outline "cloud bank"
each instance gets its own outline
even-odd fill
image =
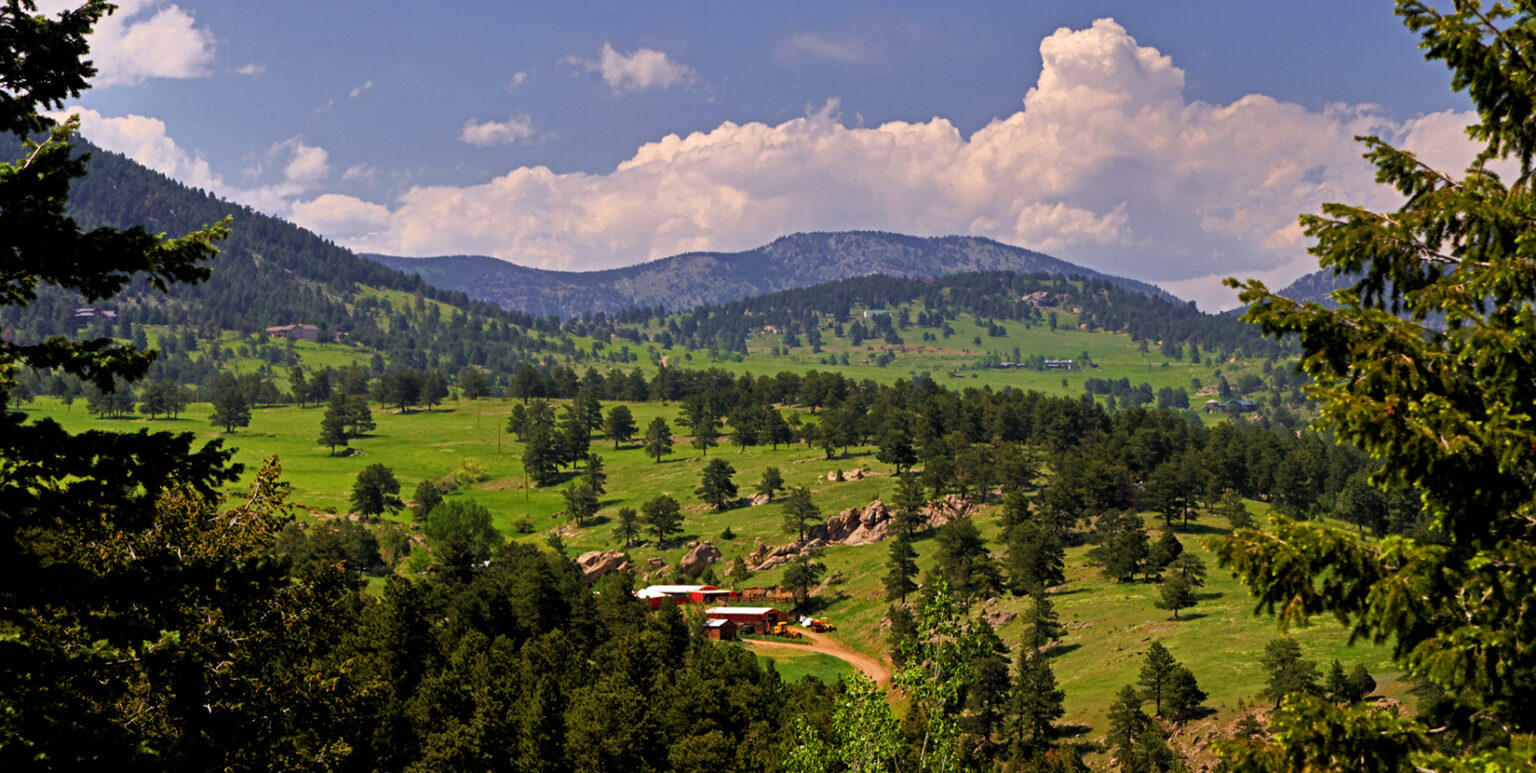
[[[206,29],[197,27],[192,14],[174,4],[166,5],[160,0],[116,0],[117,10],[100,20],[88,37],[91,58],[99,71],[92,84],[99,87],[139,84],[151,78],[181,79],[203,77],[211,74],[216,45],[214,35]],[[50,15],[81,6],[79,0],[43,0],[37,4],[39,12]]]
[[[1231,293],[1218,285],[1221,276],[1257,276],[1278,285],[1315,267],[1295,218],[1329,200],[1391,207],[1391,193],[1376,186],[1353,135],[1381,134],[1449,170],[1459,170],[1471,160],[1474,148],[1459,129],[1472,121],[1470,114],[1439,113],[1396,122],[1371,106],[1334,105],[1318,111],[1255,94],[1221,106],[1185,98],[1183,71],[1158,50],[1139,45],[1120,25],[1106,18],[1083,30],[1059,29],[1039,45],[1044,68],[1018,111],[965,136],[944,117],[858,129],[843,125],[836,98],[780,125],[723,123],[712,130],[650,141],[608,173],[556,173],[545,167],[519,167],[480,185],[413,187],[391,202],[374,202],[324,191],[320,177],[299,175],[261,189],[275,212],[359,250],[405,255],[486,254],[533,266],[585,270],[621,266],[692,250],[744,250],[795,230],[878,229],[921,235],[976,234],[1051,253],[1096,269],[1153,281],[1210,309],[1231,304]],[[173,148],[161,127],[137,140],[135,152],[182,172],[167,172],[190,182],[210,176],[206,164]],[[506,124],[468,122],[460,132],[464,141],[516,141],[515,118]],[[615,65],[613,82],[639,87],[665,81],[655,63],[642,76]],[[290,173],[325,168],[291,148]]]

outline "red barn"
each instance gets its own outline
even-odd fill
[[[652,609],[657,609],[663,599],[670,599],[679,604],[728,600],[737,597],[736,591],[718,589],[711,585],[654,585],[635,591],[635,597],[648,601]]]
[[[727,620],[735,622],[743,633],[758,633],[769,632],[777,622],[789,620],[788,613],[769,607],[715,607],[706,611],[707,618],[711,620]]]

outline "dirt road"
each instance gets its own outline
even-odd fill
[[[801,652],[815,652],[825,654],[845,661],[875,681],[877,685],[883,688],[887,686],[891,678],[891,672],[888,666],[880,660],[856,651],[841,643],[825,635],[802,630],[801,633],[808,644],[799,644],[786,640],[743,639],[753,649],[777,649]]]

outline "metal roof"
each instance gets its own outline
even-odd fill
[[[719,614],[731,614],[757,616],[761,616],[778,611],[771,607],[714,607],[706,611],[706,614],[712,615]]]

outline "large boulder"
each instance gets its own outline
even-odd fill
[[[628,571],[633,568],[625,554],[615,550],[606,551],[590,551],[582,554],[577,558],[576,562],[588,580],[593,581],[613,571]]]
[[[973,505],[966,499],[957,495],[952,494],[928,504],[924,512],[928,524],[933,527],[942,526],[957,517],[968,514],[972,511]]]
[[[880,499],[872,501],[863,508],[849,508],[830,518],[823,524],[818,524],[807,530],[807,536],[812,539],[821,539],[829,543],[860,545],[870,544],[884,539],[889,535],[891,516],[889,509]]]
[[[685,574],[695,575],[701,572],[707,567],[719,561],[723,554],[710,541],[706,540],[700,542],[679,561],[678,566]]]

